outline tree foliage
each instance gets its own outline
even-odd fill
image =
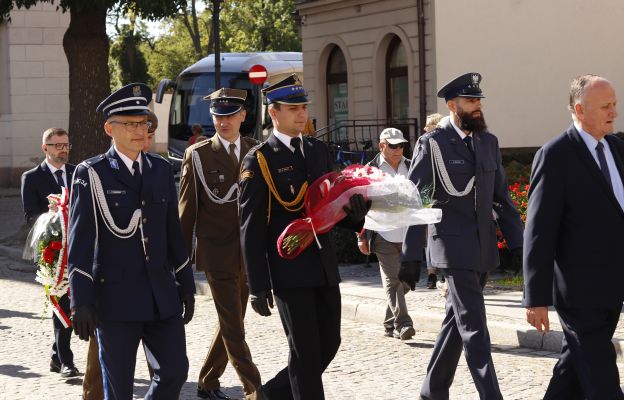
[[[220,15],[220,42],[221,52],[287,51],[301,51],[301,43],[298,35],[297,26],[292,14],[295,9],[295,0],[227,0],[222,3]],[[192,9],[187,5],[186,15],[182,12],[176,17],[167,19],[163,22],[167,27],[168,33],[156,39],[150,53],[146,52],[151,85],[155,85],[163,78],[174,78],[184,69],[200,59],[214,52],[212,40],[212,8],[206,8],[202,13],[197,13],[196,24],[198,30],[193,33],[188,28],[193,26]],[[197,49],[197,38],[200,39],[201,49]],[[212,2],[206,1],[210,7]],[[147,49],[147,43],[142,48]]]
[[[29,8],[39,3],[55,4],[60,12],[70,12],[70,24],[63,38],[63,44],[69,67],[69,99],[70,107],[68,128],[74,145],[71,154],[72,161],[77,162],[103,152],[110,144],[110,140],[103,132],[102,117],[95,112],[97,106],[110,92],[110,77],[108,68],[109,42],[106,32],[106,15],[109,10],[126,13],[132,8],[140,18],[153,20],[175,15],[180,7],[185,4],[185,0],[0,0],[0,19],[7,19],[12,9]]]

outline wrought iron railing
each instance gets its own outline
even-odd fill
[[[409,158],[414,142],[419,135],[417,118],[407,118],[405,119],[379,119],[345,120],[340,121],[316,131],[316,138],[326,143],[335,162],[341,166],[359,163],[363,164],[371,160],[379,152],[379,135],[382,130],[389,127],[400,129],[409,143],[405,150],[405,156]]]

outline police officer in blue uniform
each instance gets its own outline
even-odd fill
[[[322,142],[301,134],[308,119],[306,92],[295,74],[285,79],[263,90],[274,128],[267,141],[251,149],[243,161],[239,196],[243,256],[247,274],[252,308],[262,316],[270,315],[274,296],[290,349],[288,366],[262,387],[263,397],[269,399],[299,399],[322,400],[324,396],[321,375],[334,357],[340,344],[341,300],[339,286],[340,279],[334,247],[329,233],[317,235],[321,246],[311,245],[295,258],[288,260],[280,257],[277,250],[277,239],[287,225],[296,219],[303,217],[302,204],[297,200],[305,190],[305,183],[310,184],[333,168],[327,148]],[[339,224],[356,232],[361,230],[369,205],[361,195],[354,195],[345,210],[347,215]]]
[[[421,399],[449,399],[449,391],[462,349],[481,399],[502,399],[491,355],[489,334],[487,328],[483,292],[488,273],[499,265],[493,208],[498,215],[499,225],[513,253],[516,269],[520,269],[523,239],[521,221],[508,193],[506,176],[501,161],[501,155],[496,136],[488,132],[481,106],[482,92],[480,88],[481,74],[469,72],[454,79],[439,90],[438,97],[444,98],[450,113],[434,130],[422,136],[418,141],[408,177],[421,189],[430,188],[437,207],[442,209],[442,219],[439,223],[426,226],[413,226],[408,229],[403,245],[403,262],[398,277],[414,288],[423,257],[423,249],[426,242],[432,267],[440,268],[449,283],[445,317],[433,351],[421,392]]]
[[[159,156],[141,151],[148,133],[147,107],[153,95],[145,84],[133,83],[118,90],[103,101],[97,108],[105,117],[104,131],[115,140],[108,152],[84,161],[77,167],[74,176],[70,210],[68,263],[73,325],[80,338],[84,340],[97,336],[106,399],[127,399],[132,397],[134,370],[138,344],[143,339],[147,359],[154,371],[154,377],[145,399],[177,399],[188,372],[184,324],[190,322],[194,309],[194,280],[178,217],[177,198],[170,164]]]

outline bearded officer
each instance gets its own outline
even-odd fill
[[[334,357],[340,345],[341,302],[336,254],[329,232],[317,235],[320,245],[312,244],[294,259],[282,259],[277,252],[277,239],[287,225],[296,219],[303,217],[302,202],[307,186],[333,168],[327,148],[322,142],[301,134],[308,119],[307,94],[295,74],[263,90],[274,128],[267,141],[251,150],[244,159],[241,174],[240,199],[241,239],[253,310],[264,316],[270,315],[274,296],[290,349],[288,366],[262,387],[268,399],[307,399],[320,400],[324,398],[321,375]],[[353,195],[346,210],[347,215],[340,224],[356,232],[360,231],[369,206],[361,195]]]
[[[138,345],[143,340],[147,359],[155,373],[145,399],[178,398],[181,388],[187,377],[188,363],[186,353],[184,323],[188,323],[193,315],[195,285],[179,222],[176,193],[170,164],[159,156],[142,152],[150,124],[147,117],[152,92],[145,84],[133,83],[118,90],[103,101],[96,110],[105,116],[104,130],[114,141],[108,152],[84,161],[76,168],[71,199],[68,248],[68,262],[74,329],[82,340],[97,337],[103,377],[105,399],[124,399],[132,397],[134,370]]]
[[[249,293],[242,261],[238,209],[238,180],[241,160],[252,147],[258,144],[255,139],[240,136],[239,129],[246,116],[244,105],[247,97],[247,91],[238,89],[222,88],[203,99],[211,101],[210,109],[216,132],[212,138],[190,146],[185,152],[180,183],[179,213],[187,248],[193,255],[193,232],[197,237],[194,255],[196,269],[205,272],[214,301],[219,323],[198,378],[197,396],[213,400],[230,398],[220,390],[219,379],[225,370],[229,359],[241,381],[246,399],[261,398],[256,389],[261,385],[260,373],[254,363],[248,346],[245,340],[244,319]]]
[[[521,266],[522,226],[519,216],[509,196],[497,138],[487,131],[481,104],[482,92],[480,88],[481,74],[467,73],[454,79],[439,90],[438,97],[444,98],[450,113],[436,128],[419,139],[409,173],[410,178],[421,189],[431,189],[436,208],[442,208],[442,221],[427,227],[422,225],[410,227],[403,242],[403,262],[398,277],[413,288],[417,280],[425,244],[433,267],[441,269],[448,283],[446,311],[421,391],[421,399],[448,399],[450,387],[463,347],[467,364],[473,378],[481,399],[502,399],[491,355],[489,334],[487,328],[483,292],[488,272],[500,265],[492,210],[496,208],[500,227],[514,255],[516,270]]]

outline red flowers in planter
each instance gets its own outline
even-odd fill
[[[514,205],[518,211],[520,215],[521,220],[524,226],[526,220],[526,215],[528,203],[528,194],[530,185],[522,182],[517,182],[508,186],[510,197]],[[498,239],[497,247],[500,249],[508,248],[506,242],[502,235],[501,231],[497,228],[496,234]]]

